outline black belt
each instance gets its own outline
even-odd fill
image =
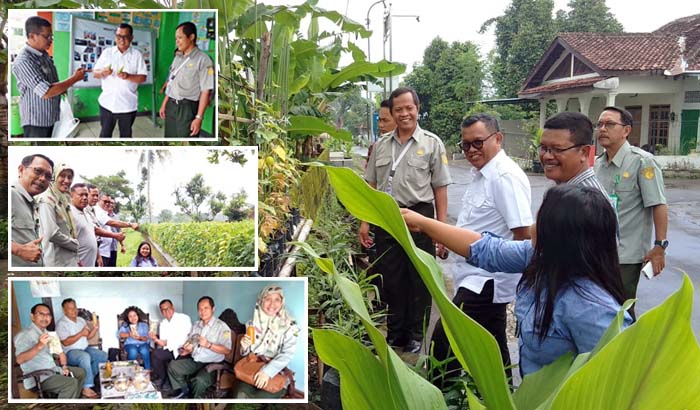
[[[190,99],[182,99],[178,100],[173,98],[169,98],[168,102],[172,102],[176,104],[185,103],[185,102],[190,103],[198,103],[198,101],[188,100]]]

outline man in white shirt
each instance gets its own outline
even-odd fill
[[[99,363],[107,362],[108,357],[106,352],[102,351],[88,345],[88,339],[93,337],[98,333],[99,329],[98,323],[93,323],[93,328],[91,329],[87,326],[87,322],[82,318],[78,316],[78,310],[75,302],[72,298],[68,298],[62,301],[62,305],[64,317],[59,320],[56,325],[56,331],[65,352],[68,365],[80,367],[84,370],[86,375],[83,387],[83,396],[87,398],[97,398],[98,396],[93,389],[95,376],[99,375]]]
[[[132,134],[132,127],[136,116],[138,104],[138,85],[146,81],[148,71],[143,57],[139,51],[130,46],[133,39],[133,29],[129,24],[121,23],[116,31],[115,40],[116,46],[105,49],[96,62],[93,73],[95,78],[102,79],[102,92],[99,98],[101,129],[100,138],[111,138],[116,123],[119,123],[120,138],[130,138]]]
[[[528,179],[522,170],[502,149],[503,135],[500,131],[496,118],[487,114],[475,114],[463,120],[461,131],[462,139],[460,146],[467,160],[471,163],[473,178],[463,197],[463,207],[458,217],[457,226],[480,232],[487,231],[508,239],[522,240],[531,238],[529,228],[533,221],[531,210],[531,191]],[[454,270],[454,281],[456,292],[453,302],[473,319],[494,335],[498,343],[504,365],[511,365],[506,336],[506,305],[514,299],[517,285],[521,275],[509,273],[491,273],[465,263]],[[439,321],[431,338],[435,342],[434,355],[439,361],[447,358],[450,344]],[[455,359],[447,365],[449,372],[460,370],[460,364]],[[436,380],[436,385],[442,385],[445,380]],[[445,374],[449,378],[456,374]]]
[[[108,194],[103,193],[99,195],[98,206],[93,207],[96,219],[101,229],[122,236],[121,228],[130,228],[135,230],[139,230],[139,224],[121,221],[116,218],[116,215],[110,216],[110,207],[113,201]],[[99,246],[99,252],[105,267],[116,267],[116,251],[112,255],[112,249],[116,249],[116,242],[120,242],[124,239],[114,238],[103,238]],[[121,248],[124,249],[123,242]]]
[[[155,348],[151,352],[151,370],[153,382],[159,390],[170,390],[167,374],[167,368],[170,361],[177,359],[179,355],[178,349],[184,344],[191,330],[192,325],[190,317],[183,313],[175,312],[172,301],[168,299],[164,299],[159,304],[159,308],[163,318],[160,323],[158,336],[153,331],[149,335],[157,347],[161,347],[162,349]]]

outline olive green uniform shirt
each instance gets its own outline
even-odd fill
[[[38,205],[30,194],[26,190],[18,180],[11,185],[11,203],[12,207],[11,216],[11,224],[12,242],[24,245],[39,238],[39,228]],[[43,260],[41,256],[37,262],[26,261],[18,256],[13,254],[11,260],[13,267],[43,267]]]
[[[606,151],[596,158],[594,169],[600,182],[608,193],[618,195],[618,213],[620,237],[618,251],[621,264],[634,264],[641,263],[645,255],[651,247],[651,240],[653,221],[653,206],[666,204],[665,192],[662,172],[653,155],[637,147],[632,146],[626,141],[609,164]]]
[[[446,152],[443,142],[433,133],[423,130],[418,126],[406,144],[414,140],[408,150],[397,166],[391,184],[391,194],[400,206],[409,207],[421,202],[431,203],[434,199],[433,188],[444,186],[451,183]],[[400,154],[404,147],[399,141],[396,130],[381,137],[375,144],[372,154],[369,158],[364,178],[370,183],[376,183],[377,189],[384,192],[388,190],[390,172],[394,160],[398,160]],[[392,145],[394,154],[392,159]]]
[[[204,336],[211,344],[223,345],[230,349],[232,346],[231,335],[231,331],[227,324],[216,317],[212,317],[206,326],[201,319],[193,325],[190,336],[195,334]],[[210,349],[201,346],[197,346],[192,353],[192,359],[201,363],[214,363],[224,360],[224,355],[217,353]]]
[[[48,342],[33,358],[21,364],[20,367],[24,374],[39,370],[48,369],[52,369],[58,374],[62,373],[61,367],[56,366],[53,356],[50,354]],[[16,356],[29,350],[35,346],[38,342],[40,337],[45,331],[41,330],[33,323],[15,336],[14,341]],[[26,378],[23,383],[26,389],[30,389],[35,387],[35,383],[33,378]],[[40,379],[42,382],[51,376],[43,375]]]
[[[214,67],[211,58],[196,46],[186,57],[181,51],[176,54],[171,65],[166,90],[166,94],[169,98],[177,100],[187,99],[193,101],[198,101],[200,97],[201,92],[205,90],[212,90],[214,87]]]

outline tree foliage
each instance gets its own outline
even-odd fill
[[[559,31],[578,32],[621,32],[623,27],[609,10],[604,0],[572,0],[568,3],[569,11],[558,10],[556,18],[552,18],[553,0],[513,0],[503,15],[487,20],[479,30],[482,34],[495,23],[496,46],[494,58],[492,59],[490,79],[498,97],[515,97],[530,72],[542,57]]]
[[[211,192],[211,187],[207,186],[201,173],[197,173],[188,183],[183,186],[176,188],[173,193],[176,199],[175,203],[182,211],[182,212],[191,217],[194,222],[202,222],[205,218],[200,208],[210,196]]]
[[[141,180],[137,186],[137,190],[134,194],[129,196],[128,201],[123,208],[128,211],[137,222],[140,222],[146,214],[148,210],[148,201],[146,195],[143,194],[148,180],[148,171],[145,167],[141,169]]]
[[[127,204],[134,192],[130,182],[126,177],[126,172],[122,170],[116,174],[107,176],[99,175],[91,178],[81,175],[81,178],[87,182],[98,187],[101,193],[106,193],[115,199],[115,212],[119,213],[121,207]]]
[[[479,56],[478,47],[470,42],[454,42],[449,44],[437,36],[425,50],[422,63],[415,66],[413,70],[405,79],[405,84],[415,89],[421,99],[420,122],[422,127],[435,133],[446,140],[459,134],[460,123],[465,111],[465,103],[481,98],[482,83],[484,78],[483,64]]]
[[[568,4],[569,10],[567,13],[562,10],[558,10],[556,21],[559,32],[622,32],[624,28],[621,24],[610,11],[606,4],[605,0],[571,0]]]
[[[350,131],[353,136],[367,134],[367,124],[369,107],[375,104],[371,101],[361,96],[359,86],[351,91],[345,93],[330,104],[330,109],[331,117],[337,128],[343,128]]]
[[[247,197],[247,193],[242,188],[241,191],[233,195],[223,210],[224,215],[226,216],[229,222],[235,222],[240,221],[244,219],[249,215],[250,211],[250,206],[246,203]]]

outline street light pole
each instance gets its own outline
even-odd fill
[[[389,8],[389,13],[385,19],[385,25],[388,21],[389,29],[389,61],[393,62],[393,26],[392,19],[393,17],[406,18],[415,18],[417,22],[420,22],[420,15],[391,15],[391,2]],[[393,76],[390,76],[389,83],[389,89],[393,91]]]
[[[368,101],[369,107],[367,117],[367,121],[368,126],[367,128],[368,142],[373,142],[374,138],[373,128],[372,126],[373,104],[371,98],[369,78],[366,81],[366,97]],[[385,0],[379,0],[370,5],[367,11],[366,20],[366,25],[368,32],[370,29],[370,19],[369,17],[371,9],[377,4],[382,3],[386,10]],[[371,62],[370,48],[371,44],[371,36],[368,37],[367,61]]]

